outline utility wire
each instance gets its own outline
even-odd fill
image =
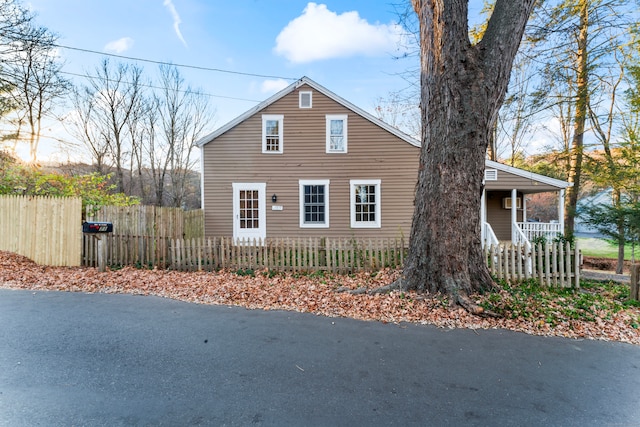
[[[177,90],[178,92],[185,93],[192,93],[196,95],[227,99],[233,100],[250,102],[257,103],[262,101],[257,100],[242,98],[219,95],[211,94],[203,92],[191,90]],[[85,78],[92,80],[110,80],[95,76],[76,73],[65,71],[58,71],[62,74]],[[141,86],[146,87],[153,89],[159,89],[161,90],[166,88],[147,84],[137,83]],[[128,84],[132,84],[129,82],[122,82]]]
[[[167,65],[198,70],[209,71],[232,74],[256,77],[265,78],[275,78],[292,81],[298,80],[298,78],[250,73],[241,72],[221,69],[182,64],[177,64],[166,62],[146,59],[114,54],[95,51],[93,50],[67,46],[65,45],[53,44],[53,46],[65,49],[113,57],[130,60],[150,63],[163,65]]]

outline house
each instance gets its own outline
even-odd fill
[[[578,200],[576,208],[577,214],[575,219],[574,230],[575,234],[585,237],[604,237],[600,230],[599,230],[585,218],[584,211],[585,208],[603,205],[601,206],[611,207],[613,203],[613,188],[609,188],[597,192],[589,196],[583,197]],[[610,232],[615,233],[614,227],[612,227]]]
[[[412,221],[414,194],[420,150],[420,142],[385,123],[308,78],[304,77],[289,86],[197,142],[201,150],[202,198],[205,215],[205,233],[209,236],[232,236],[237,239],[275,237],[408,237]],[[563,194],[567,183],[487,160],[485,193],[483,199],[483,239],[488,242],[526,238],[527,231],[516,231],[515,227],[527,226],[524,194],[545,191],[558,191]],[[536,224],[536,231],[562,232],[562,222],[555,224]]]

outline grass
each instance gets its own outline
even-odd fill
[[[541,287],[534,280],[515,285],[501,283],[501,290],[484,295],[479,304],[485,308],[510,319],[522,318],[534,322],[554,326],[560,323],[575,320],[591,322],[595,322],[599,319],[610,319],[616,313],[630,307],[640,307],[640,302],[629,299],[629,286],[613,282],[607,282],[581,281],[581,289]],[[628,324],[635,329],[640,328],[640,315]]]
[[[617,244],[612,244],[609,240],[598,238],[577,238],[578,245],[584,256],[617,259],[618,253],[618,249]],[[632,256],[632,245],[626,245],[625,250],[625,260],[630,260]],[[637,253],[640,248],[636,248],[636,257],[638,256]]]

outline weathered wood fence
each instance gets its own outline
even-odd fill
[[[90,266],[98,266],[98,239],[106,239],[107,254],[105,258],[107,265],[114,266],[134,265],[139,266],[166,268],[169,264],[169,243],[171,239],[184,239],[199,238],[204,235],[204,212],[200,210],[185,211],[178,208],[137,205],[124,207],[114,206],[104,206],[100,207],[86,206],[86,218],[90,221],[104,221],[113,222],[114,232],[108,235],[84,235],[82,242],[83,253],[82,257],[83,265]]]
[[[577,248],[572,249],[569,243],[554,243],[532,245],[529,250],[525,245],[513,245],[509,244],[493,245],[485,248],[485,254],[490,272],[494,277],[511,282],[532,279],[536,279],[543,286],[580,287],[580,266],[581,262],[580,253]]]
[[[185,240],[173,239],[170,244],[170,268],[183,271],[198,270],[230,269],[234,270],[261,269],[292,271],[325,271],[343,273],[365,270],[375,270],[386,267],[396,268],[403,265],[407,250],[404,239],[304,238],[281,238],[235,242],[232,238],[210,238]],[[513,282],[535,278],[543,286],[579,287],[580,271],[580,255],[578,249],[572,249],[569,244],[548,243],[539,244],[528,250],[524,246],[504,244],[487,247],[485,251],[488,266],[492,275],[498,279]]]
[[[117,235],[105,235],[107,251],[105,255],[106,264],[113,267],[129,265],[151,268],[168,268],[181,271],[211,271],[221,269],[236,270],[260,270],[265,269],[273,271],[351,273],[358,271],[374,271],[386,267],[395,268],[403,266],[407,251],[404,239],[371,238],[367,239],[345,238],[273,238],[236,241],[232,237],[199,238],[183,239],[179,238]],[[497,279],[512,282],[530,279],[538,280],[543,286],[579,287],[580,273],[580,255],[577,249],[557,243],[549,243],[545,245],[540,244],[528,250],[524,246],[505,244],[491,246],[485,249],[485,255],[490,272]],[[85,259],[85,265],[97,266],[97,258]],[[85,239],[85,243],[94,244],[91,239]]]
[[[79,266],[81,262],[82,237],[81,224],[82,202],[80,198],[62,198],[38,196],[6,196],[0,196],[0,249],[20,254],[29,258],[39,264],[55,266]]]
[[[399,267],[403,265],[407,249],[403,239],[273,239],[245,241],[234,243],[233,238],[212,238],[208,239],[171,240],[171,268],[179,270],[246,269],[262,269],[296,271],[324,271],[347,273],[363,270],[374,270],[386,267]],[[512,282],[536,278],[544,286],[579,287],[580,256],[578,250],[559,243],[550,243],[545,245],[538,245],[527,251],[523,246],[504,244],[490,247],[485,250],[488,266],[492,275],[499,279]]]
[[[231,237],[223,238],[192,239],[188,240],[171,239],[171,268],[178,270],[214,270],[218,269],[249,270],[264,269],[286,271],[327,271],[335,273],[349,273],[362,270],[371,271],[387,267],[395,268],[403,264],[406,254],[405,239],[373,238],[364,239],[346,238],[272,238],[235,241]]]
[[[179,208],[142,205],[132,206],[87,206],[85,212],[87,221],[108,221],[114,224],[114,235],[180,238],[188,239],[202,237],[204,236],[204,210],[185,211]]]

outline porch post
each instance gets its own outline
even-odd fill
[[[526,198],[524,193],[523,192],[522,199],[522,208],[523,212],[522,217],[522,222],[527,222],[527,211]]]
[[[517,189],[512,189],[511,200],[511,213],[512,235],[512,243],[515,243],[517,239],[516,237],[515,230],[517,219]]]
[[[560,191],[558,209],[558,213],[559,219],[558,219],[560,226],[560,231],[563,236],[564,234],[564,217],[565,195],[566,191],[565,189],[561,189]]]

